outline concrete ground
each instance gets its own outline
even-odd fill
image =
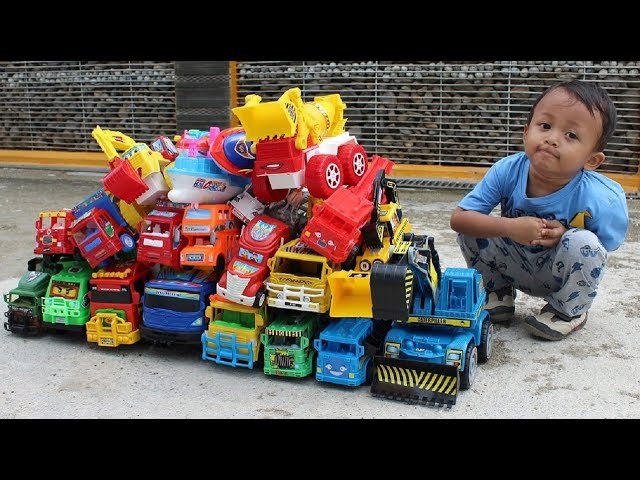
[[[637,329],[640,283],[636,259],[640,249],[640,200],[628,200],[631,226],[625,245],[610,254],[608,269],[584,329],[559,342],[542,341],[530,336],[523,326],[523,317],[544,305],[542,300],[519,294],[515,318],[509,325],[496,325],[493,358],[479,367],[476,383],[468,390],[461,392],[453,409],[413,405],[372,397],[368,387],[344,388],[317,382],[312,375],[302,380],[266,376],[262,372],[224,366],[202,361],[199,348],[166,348],[140,343],[115,349],[101,348],[87,342],[83,336],[71,334],[26,339],[4,331],[0,331],[0,418],[275,418],[280,419],[297,418],[386,418],[640,418],[640,333]],[[42,210],[71,207],[100,186],[101,174],[0,168],[0,262],[3,274],[0,278],[1,294],[15,287],[34,251],[34,221]],[[434,236],[443,266],[466,266],[449,227],[449,215],[464,192],[451,190],[404,189],[400,191],[404,214],[412,221],[414,231]],[[7,311],[4,302],[0,302],[2,312]]]

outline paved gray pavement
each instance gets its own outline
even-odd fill
[[[640,356],[638,255],[640,251],[640,200],[628,200],[632,226],[624,246],[609,255],[609,267],[584,329],[560,342],[541,341],[530,336],[522,324],[525,315],[540,308],[544,301],[520,294],[517,300],[516,315],[510,325],[496,325],[493,357],[479,368],[476,383],[468,390],[460,392],[456,405],[451,409],[413,405],[371,397],[368,387],[344,388],[317,382],[312,376],[300,380],[266,376],[260,371],[237,369],[202,361],[199,348],[166,348],[140,343],[115,349],[100,348],[76,334],[52,335],[26,339],[0,330],[0,418],[218,418],[265,418],[284,419],[319,418],[380,419],[417,418],[427,419],[490,418],[640,418]],[[28,259],[33,258],[34,223],[41,210],[71,207],[100,186],[101,175],[89,173],[0,168],[0,263],[2,267],[0,293],[15,287]],[[443,266],[466,266],[448,224],[450,213],[465,192],[452,190],[404,189],[400,191],[404,214],[411,220],[415,232],[434,236]],[[6,310],[5,302],[0,302],[0,314]]]

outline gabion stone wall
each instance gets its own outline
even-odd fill
[[[0,62],[0,149],[101,151],[90,133],[97,124],[106,129],[121,131],[138,141],[149,142],[162,134],[172,137],[176,132],[175,79],[175,68],[173,62],[88,62],[54,61],[42,62],[25,61],[21,62]]]
[[[304,101],[311,101],[316,94],[340,93],[346,105],[347,128],[369,152],[389,157],[397,162],[451,166],[488,166],[504,156],[521,150],[524,121],[535,98],[546,88],[556,82],[574,78],[599,82],[610,94],[617,107],[619,120],[617,132],[606,151],[607,160],[600,170],[606,172],[637,172],[640,147],[640,62],[551,61],[449,62],[285,62],[247,61],[237,63],[238,87],[236,103],[242,105],[247,94],[255,93],[261,95],[264,101],[276,100],[287,88],[301,87]]]

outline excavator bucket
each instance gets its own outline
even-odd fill
[[[131,164],[129,160],[125,160],[115,167],[103,179],[103,184],[106,189],[117,197],[128,203],[131,203],[150,188],[140,177],[138,173]]]
[[[373,318],[387,320],[407,320],[409,316],[409,309],[411,302],[413,291],[413,271],[405,264],[387,264],[377,263],[372,266],[370,284],[370,293],[372,304],[372,308]]]
[[[253,102],[243,106],[233,108],[232,111],[238,118],[245,131],[245,137],[247,141],[256,142],[262,139],[268,139],[278,137],[291,137],[295,135],[297,123],[300,119],[296,118],[298,114],[296,106],[292,102],[281,99],[276,101],[261,103],[257,103]]]
[[[361,272],[350,270],[348,271],[340,270],[332,273],[328,276],[329,286],[332,294],[330,312],[330,317],[357,317],[372,318],[372,304],[370,286],[370,272]]]
[[[403,401],[407,403],[425,404],[432,406],[446,406],[450,408],[456,403],[459,386],[459,369],[454,366],[429,363],[406,359],[390,358],[379,356],[374,356],[374,368],[371,386],[371,392],[373,396]]]

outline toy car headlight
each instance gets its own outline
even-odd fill
[[[447,360],[455,361],[459,361],[461,358],[461,354],[457,352],[451,352],[447,353]]]

